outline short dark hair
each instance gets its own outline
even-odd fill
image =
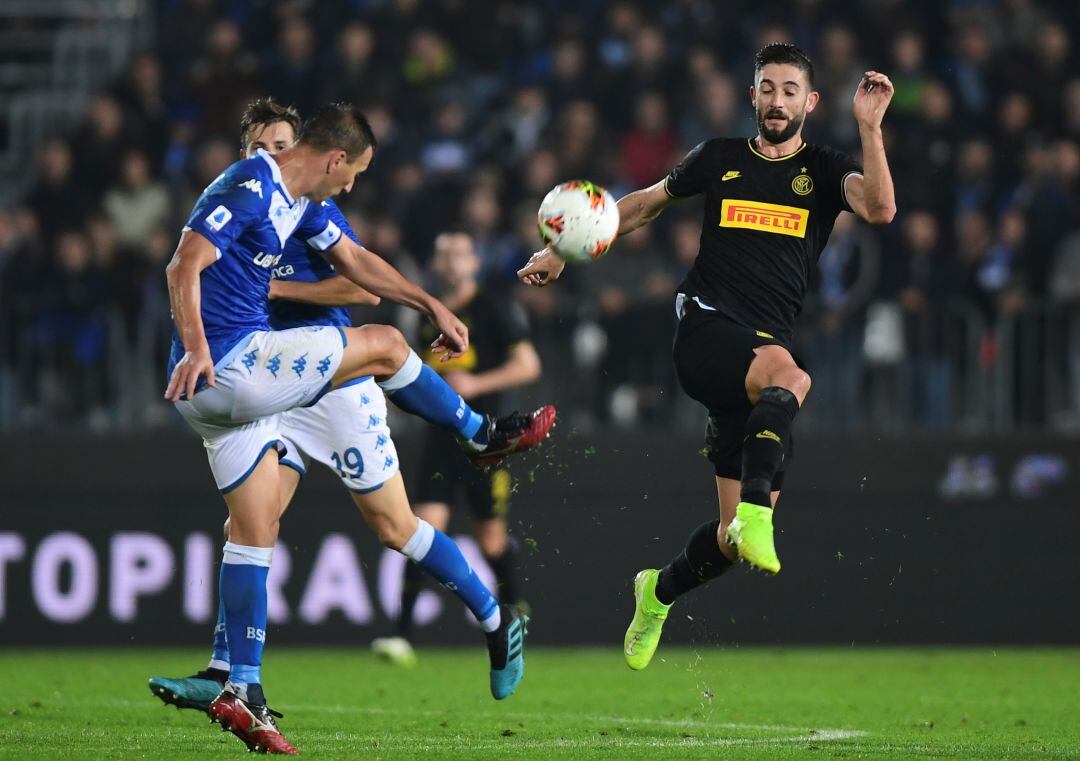
[[[278,122],[286,122],[293,128],[294,134],[298,134],[301,126],[301,118],[297,110],[293,107],[280,104],[271,97],[257,99],[248,104],[241,119],[241,148],[246,149],[248,136],[253,127],[260,126],[265,127]]]
[[[369,121],[358,107],[345,103],[330,103],[319,108],[304,122],[301,130],[299,142],[319,151],[336,150],[344,150],[349,163],[353,162],[369,147],[374,151],[378,145]]]
[[[774,42],[766,45],[758,51],[754,58],[754,65],[755,77],[759,74],[765,65],[774,63],[794,65],[806,74],[809,84],[813,88],[814,80],[814,68],[811,59],[798,47],[792,44],[779,42]]]

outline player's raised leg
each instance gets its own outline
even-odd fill
[[[534,447],[547,437],[555,423],[556,409],[549,404],[528,415],[510,415],[499,417],[478,413],[433,370],[424,364],[397,329],[389,326],[369,325],[364,327],[342,328],[346,343],[341,363],[334,377],[335,388],[359,377],[372,375],[386,394],[398,407],[435,425],[452,431],[459,439],[467,455],[477,463],[494,464],[507,455]]]
[[[401,474],[397,473],[377,490],[366,494],[354,494],[354,498],[366,521],[385,546],[399,551],[459,597],[474,615],[485,633],[490,659],[490,687],[493,698],[504,699],[514,693],[524,673],[524,643],[528,618],[510,606],[501,606],[473,570],[454,541],[426,521],[415,516],[410,509]]]
[[[774,574],[781,570],[774,543],[770,494],[775,476],[783,464],[790,440],[794,419],[810,388],[810,376],[798,367],[789,351],[777,344],[757,347],[746,378],[747,391],[753,407],[747,420],[743,442],[740,498],[735,517],[727,527],[726,537],[738,548],[739,557],[755,567]]]

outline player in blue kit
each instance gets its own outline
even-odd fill
[[[290,409],[313,405],[332,389],[360,389],[371,375],[401,408],[455,431],[474,459],[494,459],[539,443],[553,424],[554,410],[547,407],[527,418],[513,417],[494,420],[478,415],[422,365],[395,329],[381,326],[320,325],[271,331],[266,299],[271,270],[282,265],[284,243],[293,235],[327,256],[338,272],[374,293],[426,312],[442,332],[435,348],[452,358],[468,347],[467,330],[443,305],[345,235],[322,200],[350,186],[374,155],[374,138],[363,116],[352,107],[337,105],[321,109],[305,123],[299,143],[274,157],[262,150],[229,168],[201,196],[167,272],[176,328],[167,396],[204,439],[214,475],[229,508],[230,517],[220,583],[230,679],[208,711],[254,749],[295,753],[275,727],[258,678],[265,632],[266,580],[279,517],[297,483],[278,462],[302,469],[295,450],[304,450],[322,462],[332,462],[348,485],[355,485],[364,517],[387,545],[403,552],[446,585],[455,588],[488,633],[493,695],[504,698],[515,690],[523,668],[524,619],[515,610],[500,607],[449,539],[411,514],[387,435],[371,429],[385,424],[385,414],[369,413],[356,447],[320,452],[319,423],[290,420]],[[363,448],[382,450],[369,474]]]

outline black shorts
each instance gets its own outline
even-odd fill
[[[506,516],[509,510],[513,484],[510,472],[502,467],[484,472],[471,463],[450,433],[432,429],[425,434],[419,468],[412,476],[411,502],[415,505],[426,502],[444,503],[453,508],[457,506],[457,500],[463,497],[470,513],[475,520],[481,521]]]
[[[764,333],[737,324],[716,312],[704,309],[689,299],[676,332],[673,350],[673,358],[680,383],[687,394],[707,408],[709,415],[706,431],[706,453],[718,477],[740,480],[742,468],[742,452],[747,420],[752,408],[747,395],[745,381],[756,348],[765,345],[786,345]],[[788,436],[783,464],[774,477],[771,489],[778,490],[782,487],[785,469],[793,454],[793,437]]]

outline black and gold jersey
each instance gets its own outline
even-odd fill
[[[469,347],[463,355],[445,362],[430,350],[430,345],[439,335],[438,328],[425,320],[420,331],[420,339],[427,348],[422,357],[429,366],[442,375],[458,372],[480,373],[490,370],[506,362],[516,344],[530,339],[530,328],[527,315],[523,307],[511,297],[498,296],[481,288],[469,303],[457,308],[454,312],[469,330]],[[481,412],[498,412],[501,406],[500,394],[494,393],[470,400],[470,405]]]
[[[766,333],[789,344],[794,320],[801,310],[811,271],[828,239],[839,211],[850,210],[843,187],[848,176],[862,171],[855,159],[831,149],[804,143],[796,152],[774,160],[759,153],[751,139],[714,139],[699,144],[671,172],[664,183],[668,194],[678,199],[705,193],[703,224],[698,257],[678,291],[721,313],[733,322]]]

